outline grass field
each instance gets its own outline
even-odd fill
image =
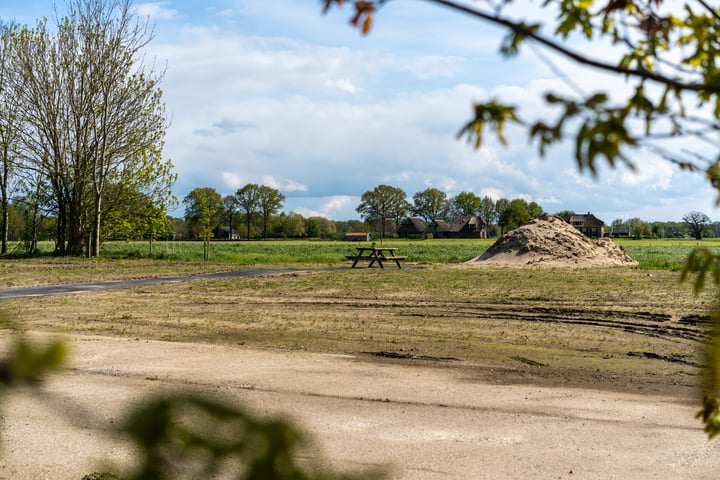
[[[715,296],[712,288],[695,297],[689,284],[680,284],[678,269],[697,241],[626,241],[622,242],[629,254],[639,260],[642,266],[593,269],[473,267],[460,264],[483,252],[493,241],[391,241],[384,244],[398,247],[413,267],[401,270],[351,269],[343,256],[357,245],[339,242],[220,242],[213,244],[211,262],[198,262],[202,245],[195,243],[157,244],[152,258],[142,258],[143,244],[106,244],[104,259],[56,259],[48,257],[0,260],[0,274],[5,287],[23,285],[166,275],[245,268],[289,266],[307,270],[281,276],[208,280],[73,295],[6,300],[0,306],[27,329],[52,332],[109,335],[177,341],[220,343],[264,348],[359,354],[405,359],[449,359],[504,368],[536,380],[543,376],[566,383],[609,383],[613,389],[633,385],[661,391],[675,385],[692,386],[697,382],[698,354],[704,340],[705,316]],[[700,245],[718,249],[718,243],[707,241]]]
[[[289,240],[285,241],[273,240],[261,241],[216,241],[211,243],[210,263],[229,263],[239,265],[335,265],[344,263],[346,254],[353,253],[356,246],[365,245],[340,241]],[[445,264],[462,263],[483,253],[496,239],[445,240],[441,239],[423,240],[406,240],[390,239],[383,242],[385,246],[398,247],[409,262],[421,264]],[[620,239],[615,241],[626,249],[628,254],[639,262],[641,268],[676,270],[682,266],[688,254],[698,246],[720,250],[720,239],[705,239],[701,241],[667,239],[647,240]],[[190,263],[202,261],[202,242],[155,242],[151,252],[148,244],[143,242],[105,242],[102,246],[103,259],[149,259]],[[41,251],[50,252],[53,244],[47,243],[41,244]]]

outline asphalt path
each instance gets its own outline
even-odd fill
[[[111,280],[55,285],[45,285],[11,288],[0,291],[0,300],[36,296],[47,296],[84,293],[88,292],[139,286],[164,284],[206,279],[211,279],[264,276],[303,271],[308,269],[247,269],[241,270],[187,275],[116,280]]]

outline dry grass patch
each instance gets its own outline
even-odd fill
[[[695,298],[689,285],[678,283],[678,273],[627,268],[583,269],[532,269],[448,266],[405,270],[325,270],[265,277],[205,280],[68,296],[7,300],[3,307],[29,329],[56,332],[101,334],[179,341],[237,344],[263,348],[276,348],[345,353],[371,353],[410,358],[452,358],[478,365],[530,369],[541,375],[543,371],[573,371],[633,379],[659,376],[662,382],[693,384],[698,364],[696,353],[703,339],[702,318],[711,301],[710,292]]]
[[[157,260],[115,260],[43,257],[30,259],[0,259],[0,288],[6,288],[26,286],[64,284],[81,282],[183,275],[231,270],[238,268],[222,263],[188,262],[173,262]]]

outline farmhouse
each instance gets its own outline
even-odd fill
[[[451,229],[451,225],[446,221],[441,219],[437,219],[430,223],[428,227],[429,233],[432,233],[433,237],[442,238],[445,232],[449,232]]]
[[[396,231],[396,232],[400,238],[409,238],[421,236],[422,234],[426,233],[427,229],[426,225],[417,217],[408,217],[401,222]]]
[[[589,212],[586,214],[575,214],[564,217],[563,219],[589,238],[600,238],[605,236],[605,225],[603,221],[599,219]]]
[[[434,221],[429,228],[435,237],[442,238],[487,238],[487,224],[480,216],[463,216],[455,218],[451,223],[439,220]]]

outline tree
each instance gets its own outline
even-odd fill
[[[575,161],[579,169],[597,174],[597,163],[603,159],[611,168],[620,163],[637,169],[636,159],[647,159],[652,154],[685,170],[702,174],[715,189],[720,191],[720,157],[713,136],[720,126],[720,84],[717,66],[720,60],[720,11],[704,0],[676,2],[628,0],[597,3],[554,0],[543,1],[534,19],[532,10],[520,21],[513,19],[507,9],[517,2],[510,0],[468,3],[449,0],[428,1],[500,28],[505,34],[500,43],[500,55],[513,58],[528,43],[537,51],[550,52],[584,69],[608,73],[624,79],[629,88],[622,90],[586,92],[567,79],[572,94],[544,93],[545,104],[559,113],[549,122],[545,111],[536,119],[522,119],[517,106],[494,99],[474,104],[472,118],[463,125],[459,134],[477,147],[483,145],[485,131],[491,130],[502,144],[507,144],[503,129],[510,123],[521,126],[536,143],[540,156],[545,155],[550,147],[567,139],[572,140]],[[720,433],[720,340],[707,348],[708,356],[703,419],[710,437]],[[699,248],[688,259],[682,276],[696,275],[696,288],[702,288],[706,274],[712,270],[716,284],[720,285],[720,254]],[[352,24],[369,34],[377,10],[386,0],[354,0]],[[324,10],[343,5],[343,0],[323,0]],[[716,337],[720,337],[720,308],[714,317]],[[583,48],[588,41],[601,48]],[[543,61],[550,63],[550,56],[542,55]],[[643,155],[630,155],[641,148]],[[603,56],[595,54],[602,48]],[[676,141],[685,138],[691,142]]]
[[[495,224],[497,221],[497,213],[494,201],[487,195],[482,197],[480,204],[480,207],[478,212],[481,218],[489,225]]]
[[[247,239],[250,241],[253,218],[261,213],[260,199],[261,197],[261,186],[257,184],[246,184],[246,185],[238,189],[235,194],[237,201],[237,205],[241,208],[245,215]]]
[[[146,22],[140,20],[130,0],[67,0],[68,13],[65,17],[55,17],[55,28],[48,28],[45,20],[38,22],[34,29],[25,28],[14,34],[13,81],[13,106],[23,126],[22,145],[25,166],[44,176],[52,189],[58,222],[55,254],[79,255],[84,250],[90,255],[98,255],[106,187],[127,178],[139,178],[150,183],[159,177],[163,183],[168,177],[159,171],[144,176],[149,164],[163,171],[171,165],[161,160],[166,121],[158,83],[163,75],[144,65],[142,51],[152,37]]]
[[[447,195],[443,192],[435,188],[429,188],[423,191],[417,192],[413,197],[413,206],[412,210],[414,214],[422,218],[425,222],[429,223],[436,219],[442,218],[448,213],[448,204]]]
[[[544,211],[542,207],[537,203],[533,201],[528,204],[528,205],[527,209],[530,216],[530,218],[537,218],[544,214]]]
[[[236,196],[232,195],[228,195],[222,198],[224,209],[225,221],[227,222],[228,228],[228,239],[234,239],[234,220],[235,216],[238,212],[238,201]]]
[[[630,236],[636,239],[640,239],[647,234],[648,227],[646,222],[636,216],[627,220],[627,224],[629,229]]]
[[[706,214],[696,211],[692,211],[687,214],[682,218],[689,228],[691,233],[696,240],[701,240],[703,233],[706,229],[710,223],[710,218]]]
[[[501,230],[500,234],[502,235],[504,232],[501,225],[501,219],[505,210],[508,206],[511,201],[505,198],[499,198],[495,203],[495,209],[497,221],[499,226],[501,226]]]
[[[306,225],[306,221],[303,216],[297,213],[291,212],[286,215],[281,215],[281,233],[287,238],[300,238],[305,236],[307,232]]]
[[[576,214],[576,212],[572,210],[563,210],[556,213],[554,214],[557,216],[564,219],[567,219],[572,216]]]
[[[467,216],[478,215],[481,209],[482,201],[478,196],[471,192],[461,192],[453,197],[450,201],[450,210],[453,216],[457,217],[462,216]]]
[[[407,195],[401,188],[384,185],[378,185],[371,191],[366,191],[361,197],[361,204],[355,209],[367,223],[378,223],[381,234],[381,241],[385,237],[386,225],[390,222],[394,222],[396,226],[402,218],[413,208],[406,199]]]
[[[195,188],[182,200],[185,205],[185,220],[191,229],[197,236],[203,240],[203,257],[205,261],[209,260],[209,248],[210,240],[213,235],[212,230],[221,225],[223,217],[223,204],[221,195],[215,189],[208,187],[202,188]]]
[[[312,221],[317,225],[319,231],[319,235],[323,238],[329,237],[331,238],[335,236],[337,230],[336,223],[324,217],[314,216],[307,219],[308,227],[308,236],[312,236],[309,232],[310,228],[309,226],[309,222]]]
[[[528,203],[522,199],[513,199],[508,204],[506,208],[504,208],[499,218],[498,223],[501,228],[503,233],[506,231],[512,230],[524,224],[531,219],[531,215],[528,209]]]
[[[0,210],[3,214],[0,223],[0,256],[7,253],[8,236],[10,219],[9,214],[10,201],[13,190],[12,180],[16,178],[19,165],[19,145],[21,126],[15,110],[12,106],[12,76],[11,63],[13,59],[14,38],[18,27],[0,23]]]
[[[269,186],[261,185],[258,191],[258,200],[259,212],[263,220],[263,238],[267,240],[267,229],[269,218],[282,208],[285,197],[280,191]]]

